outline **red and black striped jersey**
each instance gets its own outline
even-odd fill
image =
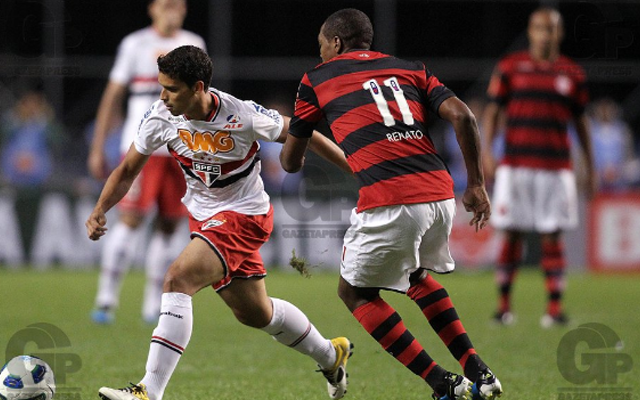
[[[294,115],[291,121],[289,133],[297,137],[310,137],[316,123],[325,117],[338,145],[344,151],[347,160],[359,183],[358,211],[381,206],[430,202],[453,198],[453,182],[444,161],[437,153],[427,129],[428,108],[437,113],[442,102],[455,94],[447,88],[419,62],[411,62],[377,52],[357,50],[341,55],[319,65],[305,74],[298,89]]]
[[[501,60],[493,74],[488,89],[488,97],[506,108],[506,136],[505,151],[502,163],[507,165],[546,169],[571,169],[570,141],[567,129],[568,123],[581,115],[588,101],[588,93],[586,85],[586,76],[582,68],[568,57],[561,56],[552,62],[547,61],[543,62],[533,60],[527,50],[511,54]]]

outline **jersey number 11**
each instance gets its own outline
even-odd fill
[[[373,98],[380,113],[383,118],[383,123],[387,126],[391,126],[395,125],[395,120],[391,114],[388,104],[376,79],[372,79],[367,81],[363,84],[363,88],[369,91]],[[391,89],[395,100],[402,115],[403,122],[408,125],[414,125],[414,119],[403,91],[398,82],[396,77],[392,77],[382,82],[383,84]]]

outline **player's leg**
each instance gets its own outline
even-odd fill
[[[142,316],[144,321],[148,323],[154,323],[158,321],[164,276],[172,260],[176,258],[172,245],[173,237],[181,220],[177,219],[170,219],[159,216],[155,222],[155,226],[148,245],[147,253],[145,259],[145,270],[146,278],[142,308]]]
[[[145,261],[146,280],[142,308],[142,316],[144,321],[148,323],[156,323],[159,314],[163,280],[166,271],[172,260],[176,259],[179,253],[176,249],[180,249],[187,245],[188,240],[184,240],[184,245],[178,246],[171,245],[176,239],[176,235],[181,234],[176,228],[187,215],[185,207],[180,201],[186,189],[186,185],[181,169],[172,157],[152,156],[150,160],[153,167],[145,171],[144,190],[148,191],[153,201],[157,206],[157,215],[154,228],[148,246]]]
[[[158,325],[153,332],[146,367],[146,374],[138,385],[122,389],[101,388],[99,392],[102,399],[117,400],[133,400],[138,399],[161,400],[166,386],[178,363],[180,358],[190,339],[193,321],[192,304],[191,297],[202,288],[208,286],[224,277],[225,273],[221,260],[208,243],[200,238],[194,238],[171,265],[164,278],[164,292],[161,299],[161,310]]]
[[[567,318],[561,306],[562,297],[566,287],[565,276],[566,262],[561,232],[570,229],[574,229],[578,223],[578,206],[576,182],[575,176],[572,171],[566,170],[558,171],[540,171],[537,177],[536,186],[538,213],[539,217],[535,230],[541,234],[542,258],[541,262],[544,273],[548,299],[546,312],[540,321],[543,327],[568,323]]]
[[[563,311],[561,303],[566,285],[565,275],[566,263],[564,252],[563,244],[560,231],[552,233],[541,234],[542,258],[541,263],[544,274],[547,293],[548,297],[546,313],[541,320],[543,326],[548,327],[554,324],[566,324],[567,318]]]
[[[494,320],[500,324],[509,325],[514,322],[511,305],[511,298],[513,285],[515,280],[522,257],[522,232],[511,230],[506,230],[503,235],[501,250],[496,268],[495,277],[498,288],[498,303],[497,310],[494,316]]]
[[[465,376],[475,383],[472,389],[475,399],[491,399],[502,393],[501,383],[476,352],[468,335],[445,288],[429,275],[425,269],[420,269],[410,276],[412,285],[407,294],[420,308],[431,326],[451,353],[461,365]]]
[[[388,352],[399,362],[415,374],[421,377],[440,397],[450,394],[452,399],[462,398],[471,388],[471,382],[464,377],[452,374],[437,364],[410,332],[395,309],[380,297],[379,288],[405,292],[410,288],[410,275],[419,265],[418,248],[427,227],[423,220],[430,218],[435,219],[439,206],[431,203],[383,207],[369,210],[365,213],[357,213],[355,209],[351,215],[351,225],[345,235],[338,294],[350,311],[367,332]],[[442,268],[453,268],[452,261]],[[451,204],[453,213],[455,206],[452,199]]]
[[[492,203],[493,212],[491,218],[492,224],[498,229],[504,232],[501,248],[497,262],[495,276],[498,292],[498,302],[497,309],[493,317],[494,321],[500,324],[509,325],[514,322],[514,316],[511,309],[511,295],[513,285],[522,256],[522,232],[534,229],[538,211],[535,207],[536,185],[535,187],[536,171],[528,168],[519,168],[501,164],[496,171],[496,175]]]
[[[471,382],[467,379],[449,372],[436,363],[406,327],[401,317],[394,308],[380,297],[378,289],[362,288],[354,287],[341,277],[338,292],[340,297],[354,316],[363,327],[382,347],[387,352],[412,372],[421,378],[438,394],[438,398],[447,395],[453,400],[465,397],[471,389]]]
[[[95,308],[91,315],[94,322],[103,324],[112,322],[114,317],[113,313],[119,302],[119,298],[122,281],[132,262],[140,237],[139,227],[143,221],[143,216],[135,211],[120,209],[119,214],[119,219],[111,229],[102,250],[97,294],[95,301]]]

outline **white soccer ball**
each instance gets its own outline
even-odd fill
[[[33,356],[23,355],[13,358],[0,369],[0,400],[49,400],[53,399],[55,392],[55,384],[54,373],[48,364],[41,359]]]

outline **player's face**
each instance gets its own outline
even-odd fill
[[[189,88],[187,84],[177,79],[174,79],[160,72],[158,77],[158,81],[162,87],[160,98],[164,103],[170,113],[175,116],[181,115],[187,113],[194,105],[197,101],[196,92],[190,88]]]
[[[153,22],[153,25],[163,34],[171,35],[182,27],[186,14],[186,0],[154,0],[149,6],[148,12]]]
[[[333,40],[327,39],[323,33],[322,28],[318,36],[318,41],[320,49],[320,55],[323,62],[327,62],[338,55],[337,49]]]
[[[559,14],[553,12],[539,11],[531,16],[528,28],[528,36],[531,48],[533,52],[544,57],[548,57],[552,53],[558,51],[562,36],[562,29]]]

